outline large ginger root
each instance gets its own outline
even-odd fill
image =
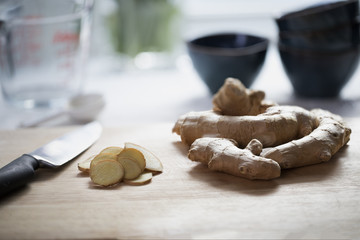
[[[228,116],[220,115],[212,111],[198,112],[191,112],[180,117],[173,128],[173,132],[177,133],[185,144],[189,145],[199,138],[204,137],[216,137],[233,139],[243,148],[253,139],[257,139],[266,147],[276,146],[307,135],[318,126],[318,121],[316,117],[308,111],[300,107],[290,106],[274,106],[268,108],[265,113],[254,116]]]
[[[271,179],[280,175],[280,170],[276,167],[287,168],[299,167],[328,161],[335,153],[349,141],[351,132],[341,117],[324,110],[318,109],[309,111],[297,106],[271,106],[264,103],[261,92],[244,89],[243,85],[237,79],[228,79],[224,85],[215,96],[213,100],[214,107],[212,111],[196,112],[191,112],[180,117],[173,128],[173,132],[181,136],[182,142],[191,146],[188,157],[192,160],[205,163],[213,170],[222,171],[236,176],[240,176],[250,179]],[[237,142],[239,149],[233,142]],[[235,114],[244,116],[233,116]],[[228,138],[226,140],[217,138]]]
[[[308,135],[300,139],[294,140],[285,144],[271,148],[270,150],[264,152],[263,157],[272,159],[279,163],[282,169],[298,167],[329,161],[334,154],[349,141],[351,130],[343,124],[341,120],[339,122],[339,117],[324,110],[318,109],[311,111],[318,116],[320,122],[318,127]]]
[[[265,112],[268,107],[274,105],[274,104],[264,102],[265,93],[262,91],[251,90],[246,88],[239,80],[232,78],[227,78],[224,84],[214,96],[213,99],[213,110],[220,113],[222,115],[240,116],[247,115],[257,115]]]
[[[262,147],[260,142],[254,139],[249,144],[247,148],[243,149],[238,148],[235,141],[223,138],[208,138],[199,138],[192,144],[188,155],[189,159],[207,164],[210,169],[231,174],[231,175],[238,176],[250,179],[262,179],[266,180],[276,178],[280,176],[281,169],[278,163],[270,159],[258,156]]]

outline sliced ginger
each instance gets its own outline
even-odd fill
[[[104,149],[98,154],[89,158],[82,162],[78,163],[78,169],[81,171],[90,173],[90,177],[93,182],[98,185],[105,186],[113,185],[122,181],[130,185],[140,185],[149,183],[153,176],[153,172],[159,173],[163,171],[163,167],[160,161],[153,153],[139,145],[131,143],[126,143],[124,148],[115,146],[108,147]],[[144,172],[145,170],[151,172]]]
[[[117,156],[116,154],[108,153],[100,153],[94,157],[91,162],[90,167],[90,169],[92,165],[94,165],[98,162],[104,160],[109,160],[109,159],[113,160],[117,160]]]
[[[163,170],[163,166],[161,162],[157,156],[150,151],[143,147],[139,145],[132,143],[127,142],[126,144],[125,142],[125,148],[131,148],[136,149],[142,153],[144,155],[146,163],[146,167],[145,165],[146,170],[153,172],[162,172]]]
[[[131,158],[121,157],[120,157],[116,160],[124,167],[125,171],[125,174],[124,179],[134,179],[138,177],[143,171],[141,167],[137,161]]]
[[[145,172],[147,173],[142,173],[141,175],[136,178],[131,180],[125,179],[124,178],[124,182],[130,185],[132,185],[136,186],[143,185],[148,183],[152,180],[153,174],[150,172]]]
[[[104,149],[100,152],[100,154],[105,153],[115,154],[116,155],[120,153],[123,149],[122,147],[112,146],[110,147],[108,147]]]
[[[118,161],[110,159],[105,159],[107,160],[101,160],[99,161],[95,164],[91,165],[90,172],[90,177],[92,181],[96,184],[103,186],[108,186],[113,185],[121,181],[123,178],[125,174],[125,170],[124,168]]]
[[[90,172],[90,166],[91,162],[94,158],[97,155],[92,155],[94,156],[90,156],[89,158],[82,162],[78,163],[78,169],[83,172]]]
[[[128,158],[133,160],[137,162],[141,169],[141,172],[145,170],[146,163],[144,155],[138,150],[134,148],[130,148],[125,146],[125,148],[118,154],[118,161],[120,161],[119,159],[122,158]]]
[[[98,155],[94,155],[85,160],[85,161],[78,163],[78,169],[81,171],[85,172],[89,172],[91,163],[95,158],[97,159],[95,162],[102,159],[107,158],[108,158],[109,155],[103,155],[106,154],[110,154],[114,156],[115,157],[109,157],[112,159],[116,159],[116,154],[117,154],[124,148],[118,147],[110,147],[103,149]]]

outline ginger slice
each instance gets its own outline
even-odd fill
[[[94,158],[97,155],[93,155],[91,156],[85,160],[81,162],[78,163],[78,169],[83,172],[87,172],[87,174],[90,170],[90,166],[91,162]]]
[[[276,161],[255,155],[254,153],[258,153],[258,148],[261,147],[261,143],[256,140],[251,141],[251,147],[247,147],[246,149],[240,149],[233,140],[222,138],[208,138],[206,137],[197,139],[191,146],[189,152],[188,157],[190,160],[204,163],[208,165],[209,169],[227,173],[236,176],[238,176],[253,180],[254,179],[261,179],[266,180],[276,178],[280,176],[281,170],[280,166]],[[251,149],[256,149],[253,153]],[[253,148],[255,144],[257,147]]]
[[[142,185],[149,183],[152,179],[153,175],[151,172],[145,172],[147,173],[142,173],[141,175],[134,179],[128,180],[129,179],[124,179],[124,182],[129,185],[137,186]]]
[[[132,148],[125,146],[125,148],[118,154],[118,158],[130,158],[136,161],[137,161],[138,165],[141,167],[141,171],[145,171],[144,170],[146,166],[146,161],[144,155],[138,150],[134,148]]]
[[[114,154],[116,155],[120,153],[123,149],[122,147],[112,146],[110,147],[108,147],[102,150],[99,154],[107,153]]]
[[[90,164],[90,169],[91,167],[91,166],[96,164],[98,162],[104,160],[117,160],[117,156],[116,154],[108,153],[100,153],[96,155],[92,160]]]
[[[100,160],[95,163],[97,164],[92,164],[90,170],[90,177],[92,181],[96,184],[103,186],[108,186],[113,185],[121,181],[123,178],[125,174],[123,166],[117,161],[112,159],[108,159],[104,160]]]
[[[144,155],[146,163],[145,169],[154,172],[161,172],[163,171],[163,167],[162,163],[158,157],[150,151],[147,149],[139,145],[132,143],[127,142],[126,144],[125,142],[125,148],[133,148],[138,150]]]
[[[141,167],[137,161],[131,158],[122,157],[118,157],[117,160],[124,168],[125,172],[124,179],[134,179],[138,177],[143,171]]]

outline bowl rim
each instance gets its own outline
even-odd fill
[[[325,28],[318,30],[305,30],[293,31],[289,30],[285,31],[279,31],[278,35],[282,37],[290,38],[299,36],[308,36],[317,35],[321,33],[324,34],[342,29],[348,27],[352,28],[355,27],[360,27],[360,19],[358,18],[357,18],[352,21],[346,22],[345,22],[341,24],[327,28]]]
[[[286,13],[281,16],[276,18],[276,21],[282,22],[288,20],[292,20],[301,18],[305,16],[309,16],[321,13],[325,13],[329,11],[331,11],[339,7],[343,7],[349,5],[354,4],[358,2],[358,0],[337,0],[335,1],[331,1],[323,3],[318,5],[307,7],[301,9]]]
[[[305,49],[286,45],[282,43],[278,42],[277,45],[279,52],[287,52],[293,54],[307,56],[313,56],[320,57],[325,56],[327,57],[336,56],[340,54],[346,54],[354,51],[355,49],[360,55],[360,43],[357,45],[345,49],[333,50],[321,50]]]
[[[185,41],[188,48],[194,51],[205,53],[211,55],[234,56],[239,56],[252,54],[267,50],[269,43],[269,39],[265,37],[257,35],[244,33],[240,32],[226,32],[224,33],[217,33],[204,35],[191,39]],[[254,44],[249,46],[236,48],[232,48],[214,47],[205,46],[194,43],[194,41],[201,39],[212,37],[226,36],[227,35],[234,36],[239,35],[256,38],[260,40],[260,42]]]

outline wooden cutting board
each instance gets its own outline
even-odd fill
[[[99,141],[79,157],[59,169],[42,169],[38,171],[33,182],[26,187],[0,200],[0,239],[113,239],[117,238],[128,239],[138,238],[145,239],[204,238],[219,238],[302,239],[328,238],[345,239],[360,237],[360,119],[347,119],[353,131],[349,144],[338,152],[330,162],[301,168],[283,171],[280,178],[270,181],[252,181],[208,170],[205,166],[187,160],[187,147],[182,144],[178,136],[171,133],[172,124],[133,126],[105,129]],[[143,186],[130,186],[123,184],[110,188],[100,188],[93,185],[87,175],[78,171],[76,164],[108,146],[121,146],[127,141],[142,145],[156,154],[164,164],[164,172],[154,177],[150,184]],[[71,128],[55,128],[53,129],[29,129],[10,131],[0,131],[0,167],[24,153],[29,152],[65,132]]]

